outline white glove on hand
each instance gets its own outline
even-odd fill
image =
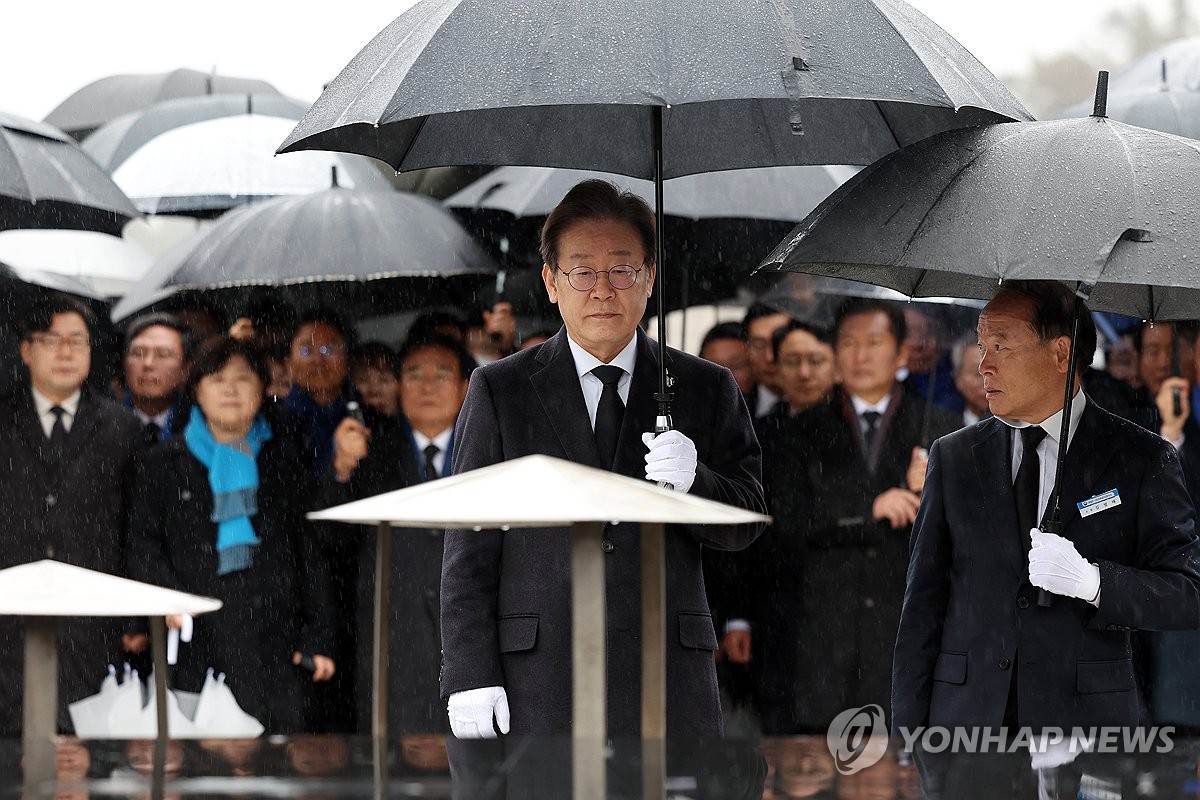
[[[496,726],[502,734],[508,734],[510,727],[510,711],[504,687],[485,687],[453,693],[449,696],[447,705],[449,720],[454,737],[461,739],[497,739]],[[493,715],[497,724],[493,727]]]
[[[1084,559],[1069,540],[1055,534],[1045,533],[1034,527],[1031,531],[1032,547],[1029,556],[1029,579],[1034,586],[1059,595],[1077,598],[1090,603],[1097,598],[1100,587],[1100,568]]]
[[[642,434],[642,440],[649,450],[645,457],[646,465],[646,476],[648,480],[670,484],[677,491],[687,493],[695,480],[698,461],[696,448],[692,440],[677,430],[671,430],[660,434],[646,433]]]

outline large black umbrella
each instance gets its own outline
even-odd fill
[[[1095,116],[1084,119],[1014,123],[944,133],[896,152],[859,173],[828,198],[764,261],[764,268],[846,278],[889,287],[910,296],[952,296],[987,299],[1006,281],[1017,279],[1058,279],[1071,285],[1094,308],[1152,320],[1187,319],[1200,315],[1200,211],[1196,203],[1196,176],[1200,174],[1200,142],[1122,124],[1104,117],[1104,91],[1098,88]],[[1058,505],[1066,448],[1061,446],[1048,530],[1057,533],[1062,521]],[[1064,408],[1072,395],[1077,353],[1073,344]],[[1061,441],[1068,441],[1069,414],[1064,414]]]
[[[113,308],[112,319],[119,320],[183,290],[223,291],[230,303],[244,302],[253,286],[285,287],[285,294],[298,304],[322,303],[336,306],[343,313],[366,317],[431,303],[470,302],[472,293],[496,272],[496,265],[452,215],[430,198],[395,191],[363,192],[336,187],[310,195],[279,198],[233,210],[208,228],[168,252],[149,271],[142,282]]]
[[[383,160],[399,170],[454,164],[534,165],[601,170],[654,180],[658,199],[665,179],[701,172],[762,166],[869,163],[896,147],[952,127],[1031,117],[1009,92],[953,38],[901,0],[840,0],[818,4],[792,0],[755,0],[745,3],[645,3],[637,0],[568,4],[514,0],[423,0],[384,29],[340,72],[279,150],[325,149],[363,153]],[[661,234],[657,256],[660,306],[667,274]],[[670,418],[665,373],[658,391],[663,423]],[[659,346],[665,348],[665,329],[659,324]],[[658,230],[662,232],[662,202],[658,202]]]
[[[142,109],[163,101],[185,97],[230,93],[278,94],[277,90],[267,81],[208,73],[182,68],[163,73],[111,75],[92,82],[73,93],[46,116],[46,122],[81,140],[98,127],[121,115]]]
[[[0,230],[24,228],[52,228],[90,230],[119,235],[124,224],[140,213],[99,165],[84,153],[74,141],[57,129],[47,124],[0,112]]]
[[[342,184],[355,189],[380,190],[392,188],[378,166],[361,157],[318,152],[279,158],[272,155],[279,136],[291,129],[307,107],[303,103],[275,94],[225,94],[169,100],[111,120],[88,137],[82,145],[143,212],[209,215],[267,197],[302,194],[326,188],[331,165],[338,167]]]

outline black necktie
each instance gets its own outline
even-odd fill
[[[862,413],[862,417],[866,424],[866,430],[863,438],[865,451],[869,460],[873,450],[881,414],[876,411],[866,411]]]
[[[618,391],[618,383],[624,372],[622,368],[611,365],[595,367],[591,372],[603,383],[603,389],[597,409],[594,433],[600,454],[602,463],[607,469],[611,469],[614,463],[619,435],[624,413],[624,406]]]
[[[435,457],[439,454],[440,450],[435,444],[430,443],[423,450],[424,457],[425,477],[425,481],[431,481],[440,477],[434,462]]]
[[[147,422],[143,428],[143,437],[144,443],[148,446],[158,443],[161,439],[162,428],[154,422]]]
[[[56,417],[50,432],[49,441],[53,449],[60,452],[64,448],[67,438],[67,433],[64,421],[65,409],[59,406],[52,406],[50,412]]]
[[[1024,548],[1027,554],[1031,546],[1030,530],[1039,525],[1038,513],[1040,473],[1040,459],[1036,449],[1046,435],[1046,431],[1040,426],[1033,425],[1019,429],[1023,447],[1022,458],[1013,486],[1015,498],[1018,522]]]

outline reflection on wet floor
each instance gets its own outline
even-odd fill
[[[671,763],[668,797],[682,799],[761,797],[771,800],[826,798],[841,800],[904,800],[921,797],[921,780],[914,760],[895,739],[875,763],[852,774],[840,774],[823,736],[799,736],[750,742],[727,740],[677,752]],[[373,796],[371,739],[330,735],[306,735],[245,740],[171,741],[167,761],[167,797],[222,797],[353,798]],[[960,765],[958,781],[968,787],[972,797],[1021,798],[1200,798],[1200,740],[1175,738],[1170,752],[1137,755],[1085,756],[1068,765],[1038,772],[1029,767],[1028,754],[992,759],[979,755]],[[91,798],[149,798],[153,741],[81,741],[73,737],[59,737],[56,762],[58,778],[55,800],[87,800]],[[446,744],[441,736],[410,735],[393,741],[387,751],[390,797],[449,798],[451,786]],[[0,797],[20,797],[20,745],[16,740],[0,740]],[[637,784],[621,780],[617,766],[611,797],[633,797],[617,788]],[[563,741],[536,748],[546,752],[560,752]],[[614,753],[632,752],[617,745]],[[958,797],[962,787],[945,796]]]

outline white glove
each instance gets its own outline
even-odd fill
[[[669,483],[675,490],[687,493],[695,480],[698,461],[696,448],[692,440],[677,430],[671,430],[660,434],[646,433],[642,434],[642,440],[649,450],[645,457],[647,479],[659,483]]]
[[[508,734],[510,727],[510,712],[504,687],[484,687],[453,693],[449,696],[447,706],[451,728],[455,737],[461,739],[493,739],[497,737],[493,723],[493,716],[501,734]]]
[[[1097,598],[1100,587],[1100,568],[1084,559],[1069,540],[1055,534],[1043,532],[1034,527],[1031,531],[1032,547],[1029,556],[1029,579],[1034,586],[1056,594],[1092,602]]]

